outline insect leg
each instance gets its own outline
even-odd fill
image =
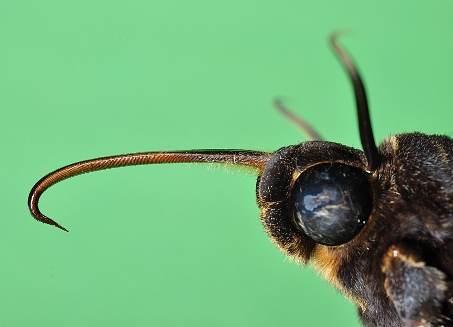
[[[441,313],[446,294],[448,288],[445,279],[445,275],[437,268],[428,266],[417,258],[417,254],[408,246],[404,244],[392,245],[384,257],[382,272],[386,275],[384,286],[388,295],[392,300],[395,307],[399,315],[405,326],[431,326],[431,324],[441,324],[444,320]]]

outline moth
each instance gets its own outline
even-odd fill
[[[40,179],[31,190],[28,201],[30,211],[35,219],[67,231],[64,227],[40,212],[38,202],[43,192],[51,186],[67,178],[98,170],[135,165],[197,162],[245,166],[254,169],[257,174],[256,195],[262,224],[273,243],[289,257],[304,265],[310,262],[333,286],[356,304],[359,316],[364,326],[453,326],[453,140],[448,136],[411,133],[388,136],[377,148],[374,141],[364,85],[352,59],[338,42],[338,32],[330,36],[330,44],[346,70],[353,85],[357,108],[359,129],[363,151],[336,143],[323,141],[309,125],[295,117],[279,102],[276,106],[315,140],[285,147],[272,153],[246,150],[199,150],[164,152],[147,152],[98,158],[74,163],[54,171]]]

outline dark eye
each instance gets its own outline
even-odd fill
[[[372,195],[371,186],[364,172],[357,168],[341,164],[321,164],[309,168],[300,175],[293,186],[291,197],[295,221],[309,237],[318,243],[331,246],[344,244],[356,236],[364,226],[371,212],[372,204]]]

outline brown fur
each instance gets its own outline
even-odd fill
[[[338,144],[326,142],[308,142],[278,150],[270,160],[257,184],[258,203],[262,209],[261,220],[267,232],[273,241],[285,254],[305,264],[312,260],[315,268],[333,285],[356,303],[360,317],[365,326],[376,326],[397,327],[414,324],[429,326],[452,326],[453,232],[453,141],[450,137],[414,133],[390,136],[379,147],[380,166],[369,178],[373,191],[373,207],[370,217],[362,231],[352,240],[345,244],[337,246],[327,246],[314,243],[295,223],[290,209],[289,196],[295,177],[307,167],[320,163],[333,162],[345,164],[367,170],[362,152]],[[409,279],[423,268],[429,269],[424,272],[431,277],[423,280],[420,290],[398,290],[398,283],[392,284],[390,278],[398,279],[403,272],[411,272]],[[425,298],[432,302],[438,301],[439,305],[425,310],[424,316],[410,320],[403,309],[411,306],[414,300],[425,303]],[[394,261],[392,250],[397,252],[398,261]],[[421,312],[423,308],[411,308],[413,312]],[[440,292],[430,294],[430,289],[436,289]],[[389,292],[396,292],[393,299]],[[406,271],[401,264],[407,264]],[[390,288],[385,285],[397,285]]]

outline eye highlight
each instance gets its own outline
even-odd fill
[[[296,180],[291,192],[291,202],[294,221],[309,237],[318,243],[332,246],[344,244],[352,239],[361,231],[369,217],[372,207],[372,194],[371,185],[366,176],[365,172],[358,168],[342,164],[321,164],[312,167],[303,172]]]

